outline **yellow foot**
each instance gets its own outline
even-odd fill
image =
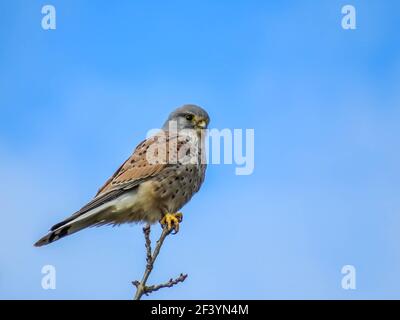
[[[175,232],[173,233],[176,234],[179,230],[179,223],[182,221],[183,217],[182,213],[178,212],[179,213],[168,213],[164,215],[164,217],[159,221],[163,228],[166,227],[168,231],[171,231],[173,228]]]

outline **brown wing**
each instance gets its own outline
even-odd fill
[[[104,194],[113,190],[122,189],[126,190],[136,186],[139,183],[155,175],[166,167],[166,161],[159,163],[149,163],[147,159],[147,153],[150,147],[155,143],[159,144],[156,148],[166,148],[159,142],[159,137],[155,136],[143,141],[143,142],[138,145],[133,153],[124,163],[107,181],[97,192],[96,197],[102,194]],[[166,150],[168,150],[167,146]]]
[[[166,155],[164,159],[168,159],[168,144],[173,142],[168,139],[166,144],[165,140],[161,142],[159,137],[155,136],[141,142],[136,148],[133,153],[107,181],[98,191],[94,199],[87,204],[68,218],[52,227],[51,230],[54,230],[67,223],[73,220],[79,216],[103,204],[116,198],[126,191],[131,189],[162,171],[168,165],[165,160],[160,163],[148,163],[146,155],[149,149],[154,143],[158,143],[154,150],[165,148]]]

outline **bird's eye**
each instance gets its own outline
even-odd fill
[[[189,114],[185,116],[186,120],[191,121],[193,120],[194,116],[190,114]]]

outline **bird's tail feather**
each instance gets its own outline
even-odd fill
[[[60,239],[64,237],[72,234],[85,228],[96,225],[101,224],[102,220],[103,213],[107,212],[107,208],[97,208],[86,213],[72,220],[67,219],[64,224],[60,223],[56,225],[49,232],[49,233],[37,241],[33,246],[39,247],[51,243]]]

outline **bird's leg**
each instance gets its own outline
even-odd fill
[[[182,220],[183,218],[183,214],[179,212],[177,213],[166,213],[162,219],[161,218],[160,223],[164,229],[166,227],[168,231],[171,231],[173,228],[175,232],[173,233],[176,234],[179,230],[179,224]]]

